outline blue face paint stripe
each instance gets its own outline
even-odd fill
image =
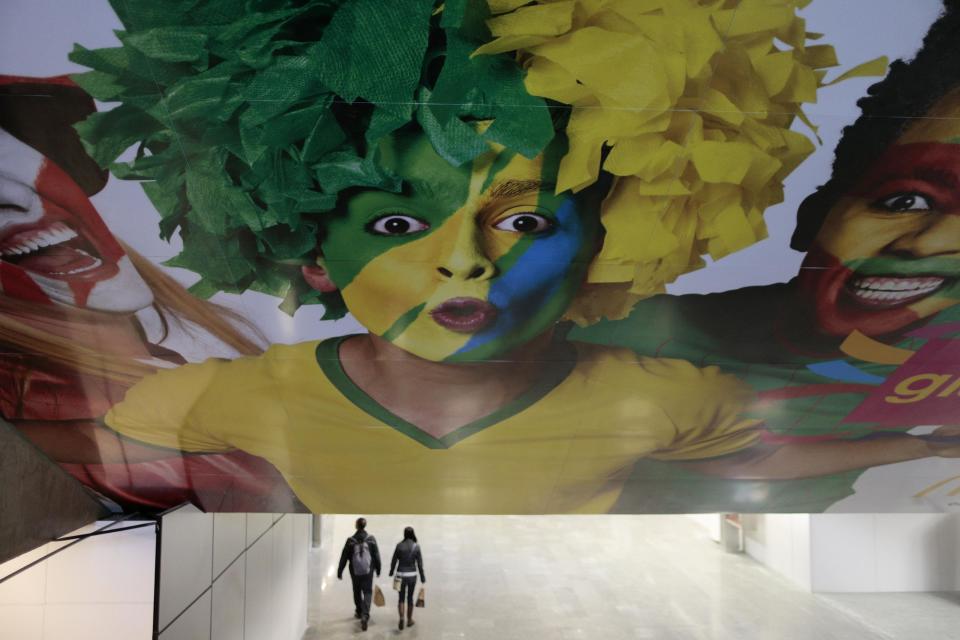
[[[571,198],[562,203],[556,212],[557,228],[553,233],[534,239],[509,270],[498,277],[492,284],[487,299],[492,304],[501,312],[492,326],[476,334],[453,355],[460,355],[500,338],[526,324],[526,320],[531,316],[565,284],[567,275],[582,248],[584,231],[582,222],[576,210],[577,202]]]

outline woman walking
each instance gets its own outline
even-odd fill
[[[397,544],[391,562],[389,575],[393,576],[395,571],[400,582],[398,607],[399,617],[398,627],[401,631],[404,627],[405,597],[406,599],[406,623],[408,627],[413,626],[414,590],[415,590],[418,570],[422,582],[425,582],[421,551],[413,527],[407,526],[404,530],[403,540]]]

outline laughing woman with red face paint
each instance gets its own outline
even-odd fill
[[[913,61],[893,63],[889,74],[860,101],[862,116],[845,131],[838,145],[831,180],[802,202],[792,247],[808,251],[797,277],[789,283],[704,295],[660,296],[641,302],[627,320],[574,329],[570,337],[589,342],[630,346],[641,352],[717,365],[748,382],[761,395],[749,414],[767,422],[769,444],[894,436],[916,425],[938,424],[942,418],[924,410],[935,401],[901,403],[896,420],[871,410],[868,397],[881,396],[890,408],[890,392],[879,383],[896,375],[897,364],[926,343],[928,338],[955,336],[960,328],[960,47],[960,2],[947,0],[945,14],[933,25]],[[861,471],[786,483],[719,481],[648,461],[637,466],[630,484],[646,489],[628,492],[619,509],[669,511],[729,509],[740,511],[821,511],[850,494]]]
[[[179,355],[147,340],[135,313],[154,307],[162,317],[190,323],[242,354],[258,353],[260,349],[233,326],[234,319],[227,312],[192,297],[175,281],[122,244],[111,233],[87,196],[103,187],[107,177],[86,154],[70,125],[94,111],[92,99],[65,78],[32,78],[0,77],[0,195],[0,414],[55,460],[65,460],[77,450],[96,446],[84,437],[83,426],[122,398],[126,388],[147,374],[184,363]],[[118,503],[131,508],[166,508],[191,500],[202,507],[220,509],[259,509],[288,508],[292,505],[282,480],[269,464],[242,453],[192,458],[168,454],[149,464],[63,465],[75,477]]]
[[[798,285],[811,301],[818,325],[824,334],[845,336],[856,330],[870,336],[899,336],[910,327],[960,303],[960,86],[936,101],[923,117],[913,121],[861,179],[831,207],[802,266]]]

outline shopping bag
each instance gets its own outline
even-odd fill
[[[418,594],[415,606],[421,608],[425,607],[425,590],[422,586]]]
[[[394,577],[393,584],[393,590],[398,591],[400,591],[402,582],[402,578],[398,575]]]
[[[381,607],[385,605],[385,597],[382,591],[378,585],[374,586],[373,602],[375,606]]]

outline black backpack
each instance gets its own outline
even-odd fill
[[[350,559],[350,563],[353,575],[359,576],[368,575],[371,571],[372,557],[366,537],[362,541],[356,540],[354,542]]]

